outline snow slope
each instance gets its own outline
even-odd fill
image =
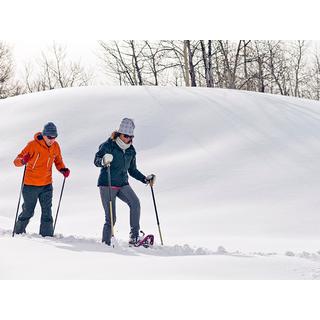
[[[318,260],[320,218],[318,213],[320,177],[318,166],[320,155],[320,103],[314,101],[248,92],[218,89],[154,87],[87,87],[57,90],[15,97],[0,102],[0,278],[100,278],[236,279],[285,279],[318,278],[320,267]],[[155,189],[165,247],[158,246],[149,251],[128,248],[124,242],[114,249],[102,247],[99,242],[103,220],[103,212],[96,183],[99,171],[93,164],[94,155],[100,145],[119,124],[122,117],[132,117],[136,120],[135,146],[138,152],[138,167],[144,174],[155,173],[158,177]],[[60,144],[66,164],[71,170],[71,177],[67,181],[57,228],[60,238],[52,240],[42,239],[36,236],[17,236],[14,240],[10,237],[23,170],[13,166],[12,161],[16,155],[42,126],[52,120],[58,127]],[[158,233],[150,190],[139,182],[130,180],[142,203],[141,229],[155,234],[158,242]],[[129,230],[128,209],[118,200],[116,236],[123,241],[127,239]],[[68,267],[46,275],[34,265],[44,258],[53,269],[62,259]],[[54,173],[54,212],[56,207],[62,182],[61,174]],[[39,223],[39,206],[28,230],[30,234],[38,232]],[[23,257],[25,273],[15,269],[19,257]],[[128,264],[141,270],[133,274],[128,271]],[[150,262],[155,270],[144,270],[143,266]],[[72,272],[74,265],[82,265],[77,272]],[[220,246],[226,247],[227,252],[216,250]],[[110,273],[104,273],[107,263]]]

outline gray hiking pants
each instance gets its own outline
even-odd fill
[[[112,189],[111,191],[113,218],[113,226],[116,221],[116,196],[123,201],[129,206],[130,210],[130,225],[131,231],[134,236],[138,236],[140,228],[140,202],[137,196],[130,186],[131,185],[126,185],[118,189]],[[100,194],[103,206],[105,213],[105,223],[103,228],[103,232],[102,241],[110,245],[111,233],[111,223],[109,207],[109,194],[108,187],[104,186],[99,186]]]
[[[39,234],[43,236],[53,236],[53,225],[52,210],[52,206],[53,188],[51,184],[44,186],[36,186],[24,185],[22,192],[24,202],[22,206],[22,211],[18,218],[16,225],[15,232],[17,234],[26,232],[26,227],[33,216],[36,205],[38,198],[41,208],[41,221]]]

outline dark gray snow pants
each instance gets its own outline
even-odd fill
[[[118,189],[112,189],[111,195],[113,216],[113,226],[116,221],[116,197],[127,203],[130,209],[130,222],[131,232],[134,236],[138,236],[140,228],[140,202],[137,196],[130,186],[131,185],[126,185]],[[103,228],[103,232],[102,241],[106,243],[106,244],[110,244],[111,234],[111,225],[109,207],[109,194],[107,186],[99,186],[100,194],[105,213],[105,223]]]
[[[53,236],[53,225],[52,210],[52,206],[53,188],[51,184],[44,186],[36,186],[24,185],[22,192],[24,202],[22,206],[22,211],[18,218],[16,225],[15,232],[18,234],[27,232],[25,231],[30,219],[33,217],[36,205],[38,198],[41,208],[41,221],[39,234],[43,236]]]

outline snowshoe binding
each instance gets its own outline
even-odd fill
[[[131,233],[129,243],[130,246],[138,247],[142,246],[146,248],[147,248],[153,245],[154,243],[154,236],[150,234],[148,235],[144,235],[146,234],[142,231],[140,231],[141,235],[142,236],[133,237]]]

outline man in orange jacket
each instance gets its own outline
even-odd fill
[[[43,132],[35,133],[34,140],[30,141],[24,149],[19,154],[14,161],[15,166],[19,167],[25,165],[26,169],[22,193],[24,200],[22,207],[22,211],[17,220],[15,230],[16,234],[24,233],[30,219],[34,215],[34,211],[38,198],[41,206],[41,214],[40,235],[45,236],[53,236],[52,200],[53,195],[52,178],[52,166],[54,162],[57,169],[67,178],[70,173],[70,169],[66,168],[61,155],[60,147],[56,139],[58,135],[56,126],[51,121],[44,126]]]

